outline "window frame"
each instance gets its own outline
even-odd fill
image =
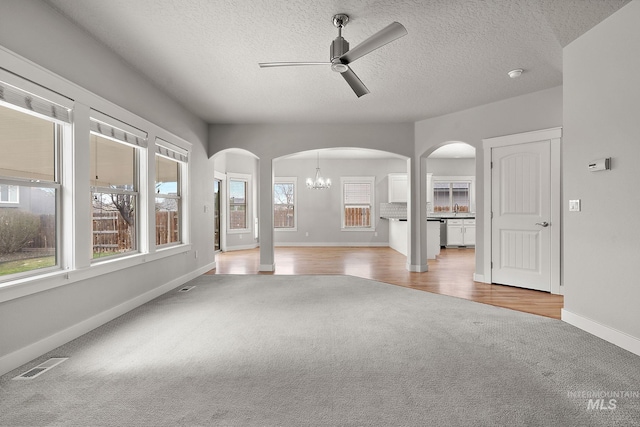
[[[370,232],[375,231],[376,226],[375,203],[375,194],[376,190],[375,181],[375,176],[366,176],[362,177],[340,177],[341,197],[341,231],[368,231]],[[368,227],[356,226],[345,226],[346,217],[345,212],[347,205],[345,202],[345,184],[369,184],[371,189],[369,206],[370,224]],[[348,204],[356,207],[363,204]]]
[[[454,213],[453,209],[455,204],[453,201],[453,184],[460,183],[469,184],[469,211],[464,213],[476,213],[475,186],[475,176],[432,176],[432,187],[430,190],[432,193],[432,209],[435,214],[450,214]],[[436,183],[447,183],[449,187],[449,211],[436,211],[436,206],[435,193]]]
[[[226,228],[228,234],[235,234],[252,233],[252,207],[252,188],[251,184],[252,178],[251,174],[233,173],[228,172],[226,181],[227,181],[226,187],[227,192],[226,197],[226,207],[227,221]],[[231,228],[231,204],[230,200],[231,190],[231,185],[232,181],[241,181],[245,182],[246,193],[245,196],[245,204],[246,226],[245,228]]]
[[[92,238],[90,263],[95,264],[107,260],[134,255],[142,252],[141,243],[141,231],[144,226],[142,219],[141,210],[143,194],[141,191],[141,170],[145,169],[142,165],[142,158],[144,157],[142,151],[147,149],[146,140],[146,133],[143,138],[145,143],[139,144],[135,144],[91,130],[90,134],[125,146],[133,149],[134,156],[133,169],[133,190],[118,188],[90,185],[89,189],[92,201],[95,194],[113,194],[130,195],[135,197],[134,228],[132,238],[132,249],[128,251],[102,257],[95,258],[93,240],[95,232],[93,228],[93,200],[91,211],[91,234]],[[98,116],[97,112],[92,111],[90,121],[100,121],[93,117]],[[118,124],[118,127],[127,127],[127,125],[123,122]],[[116,127],[111,122],[107,124]],[[89,178],[93,181],[93,176]]]
[[[10,184],[5,184],[1,182],[0,183],[0,207],[13,207],[20,204],[20,195],[19,186]],[[2,195],[1,187],[6,185],[8,194],[10,194],[11,187],[15,187],[15,192],[16,200],[14,201],[7,199],[9,200],[2,200],[1,193]]]
[[[157,198],[170,199],[175,200],[177,205],[178,223],[178,241],[158,244],[157,239],[157,232],[156,213],[155,209],[150,209],[150,213],[153,217],[154,230],[152,242],[158,250],[164,250],[168,248],[189,244],[189,240],[188,214],[188,184],[189,162],[189,151],[177,145],[156,136],[155,142],[156,148],[153,159],[155,164],[157,155],[158,156],[177,163],[177,179],[176,188],[177,194],[159,193],[159,189],[153,193],[154,207]],[[157,169],[153,181],[155,190],[157,183]]]
[[[298,197],[298,190],[297,177],[274,177],[273,200],[273,210],[274,222],[273,227],[275,231],[297,231],[298,227],[298,209],[297,205]],[[293,184],[293,227],[276,227],[275,222],[275,210],[276,206],[275,199],[275,186],[279,184]]]
[[[90,118],[95,107],[109,117],[118,117],[150,136],[149,140],[157,135],[190,155],[193,145],[184,139],[81,86],[75,84],[46,69],[0,49],[0,60],[4,68],[0,68],[0,84],[12,86],[3,93],[12,95],[2,105],[21,111],[29,102],[16,101],[16,89],[31,96],[33,109],[24,112],[56,122],[56,154],[57,163],[56,194],[56,251],[58,266],[39,269],[0,278],[0,303],[115,273],[153,261],[173,259],[192,250],[190,239],[190,171],[188,161],[182,165],[182,244],[156,250],[154,245],[153,200],[153,147],[143,151],[140,174],[140,252],[98,263],[90,263],[91,243],[91,227],[87,225],[90,217],[89,188],[89,140]],[[36,187],[43,182],[31,184],[28,177],[27,181],[11,180],[7,184],[23,184]]]
[[[66,267],[68,254],[64,253],[65,244],[65,228],[62,217],[63,213],[62,207],[64,202],[63,193],[63,161],[62,156],[63,144],[70,144],[72,124],[1,100],[0,105],[18,112],[51,122],[53,126],[53,163],[53,181],[47,180],[30,179],[19,177],[0,176],[0,184],[18,187],[18,202],[0,202],[0,208],[20,208],[20,187],[41,188],[49,188],[55,191],[54,211],[55,219],[55,264],[49,267],[37,268],[26,271],[0,276],[0,289],[5,284],[26,279],[32,279],[40,277],[46,277],[51,274],[62,270]],[[34,96],[49,101],[48,90],[44,88],[37,88]],[[30,82],[24,82],[24,90],[21,85],[12,85],[19,91],[27,92],[31,84]],[[0,79],[11,85],[12,81],[7,81],[5,73],[1,72]],[[62,98],[56,94],[51,94],[52,103]]]

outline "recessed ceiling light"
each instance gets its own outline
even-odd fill
[[[508,76],[513,79],[514,78],[520,77],[524,70],[522,69],[515,69],[508,72]]]

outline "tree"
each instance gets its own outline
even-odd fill
[[[130,194],[110,194],[110,198],[113,204],[127,224],[130,227],[134,225],[135,217],[135,196]]]
[[[20,211],[13,208],[0,209],[0,254],[8,254],[18,252],[34,239],[37,235],[40,227],[40,220],[37,216],[28,212]]]

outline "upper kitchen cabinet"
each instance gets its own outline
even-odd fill
[[[388,199],[389,203],[407,203],[408,199],[408,178],[406,173],[392,173],[388,175]]]

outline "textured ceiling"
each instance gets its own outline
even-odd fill
[[[624,0],[367,0],[347,2],[332,0],[45,0],[121,56],[129,63],[196,114],[211,123],[370,122],[412,122],[555,86],[562,85],[562,48],[628,2]],[[295,67],[260,69],[257,62],[278,61],[329,61],[329,44],[338,35],[331,18],[335,13],[347,13],[351,19],[342,34],[352,47],[392,22],[402,22],[409,34],[355,61],[352,68],[372,93],[358,99],[344,80],[327,66]],[[509,79],[506,72],[515,68],[524,68],[524,74],[519,79]]]

